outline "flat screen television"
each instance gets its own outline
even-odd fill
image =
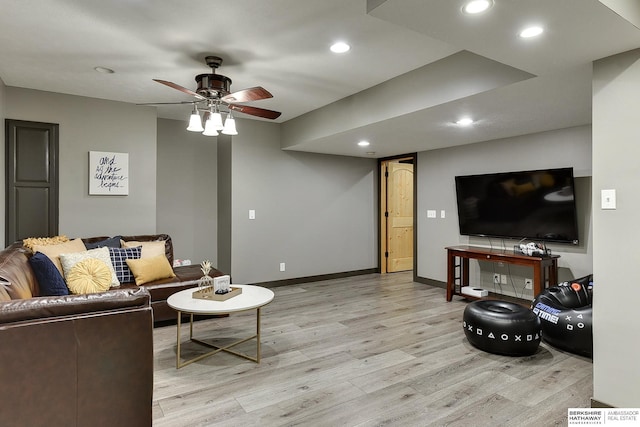
[[[573,168],[551,169],[462,176],[455,177],[459,227],[462,235],[534,240],[578,244],[578,229],[574,185]]]

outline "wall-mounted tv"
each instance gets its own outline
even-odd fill
[[[455,177],[460,234],[464,235],[534,240],[578,244],[578,229],[574,185],[573,168],[552,169],[462,176]]]

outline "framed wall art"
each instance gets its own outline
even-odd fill
[[[89,151],[89,195],[128,195],[129,187],[128,153],[103,152],[97,151]]]

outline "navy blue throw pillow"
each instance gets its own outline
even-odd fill
[[[69,295],[69,290],[63,278],[58,269],[48,256],[40,252],[36,252],[29,260],[30,264],[38,282],[41,296],[54,296]]]
[[[135,278],[128,265],[126,262],[127,259],[140,259],[142,247],[138,246],[133,248],[109,248],[110,256],[112,264],[116,273],[116,275],[120,283],[134,282]]]
[[[118,248],[122,247],[120,241],[122,236],[115,236],[101,241],[90,243],[84,243],[87,250],[103,247]]]

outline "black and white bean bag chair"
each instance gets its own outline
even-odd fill
[[[592,324],[592,302],[593,276],[589,275],[575,280],[561,283],[556,286],[546,289],[537,296],[532,303],[531,307],[533,311],[541,320],[544,341],[553,346],[566,351],[588,357],[592,357],[593,351]]]
[[[528,308],[518,304],[499,300],[479,300],[468,304],[465,308],[463,316],[463,328],[468,341],[475,347],[490,353],[513,356],[525,356],[534,354],[537,350],[541,339],[541,323],[539,318]]]

